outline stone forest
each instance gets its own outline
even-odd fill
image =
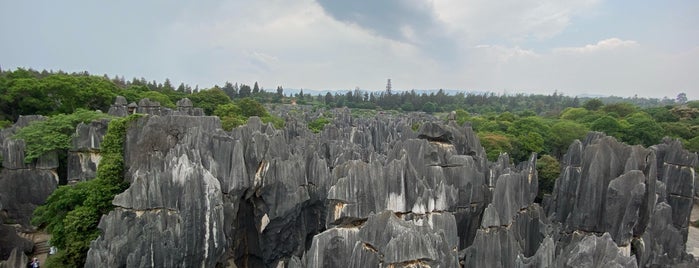
[[[28,143],[12,136],[32,122],[46,120],[44,116],[20,116],[12,126],[1,131],[2,161],[0,187],[0,267],[22,267],[35,254],[53,245],[64,266],[79,264],[90,267],[542,267],[697,267],[699,263],[687,250],[691,211],[698,192],[695,187],[697,155],[684,149],[680,141],[668,138],[653,146],[630,145],[594,130],[568,145],[551,192],[538,198],[540,178],[536,168],[536,152],[520,163],[503,152],[492,162],[469,124],[457,124],[453,113],[445,120],[423,113],[380,113],[370,117],[354,117],[347,107],[324,110],[332,119],[317,134],[306,126],[320,111],[308,110],[294,117],[286,110],[285,126],[280,128],[253,116],[244,124],[226,132],[219,117],[207,116],[188,99],[181,99],[173,109],[147,99],[129,105],[124,97],[118,97],[108,112],[113,117],[76,125],[63,162],[57,153],[46,153],[27,163]],[[40,244],[31,239],[39,229],[47,229],[54,237]],[[52,220],[56,211],[63,211],[59,221]]]

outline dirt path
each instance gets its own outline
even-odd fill
[[[688,235],[686,246],[686,251],[691,254],[693,254],[695,258],[699,258],[699,228],[694,227],[690,225]],[[699,206],[695,203],[692,210],[690,218],[691,221],[695,221],[699,220]]]

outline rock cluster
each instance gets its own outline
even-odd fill
[[[109,121],[105,119],[92,122],[88,124],[80,123],[76,128],[76,133],[72,141],[72,147],[67,156],[67,179],[68,183],[74,183],[91,179],[96,177],[97,168],[101,159],[100,151],[102,139],[106,133]]]
[[[414,118],[380,115],[372,119],[352,118],[347,110],[334,110],[334,122],[317,135],[310,133],[301,120],[290,118],[285,129],[278,130],[254,118],[245,126],[226,132],[220,129],[218,119],[213,117],[163,116],[142,118],[128,133],[126,148],[127,177],[132,183],[129,189],[115,198],[116,210],[103,218],[100,227],[105,233],[92,243],[87,266],[149,266],[154,262],[177,266],[205,266],[234,264],[240,267],[370,267],[374,266],[417,267],[557,267],[618,265],[624,267],[653,265],[694,264],[694,259],[683,250],[687,227],[687,202],[694,193],[691,186],[696,158],[671,141],[649,148],[625,145],[599,133],[592,133],[584,141],[571,144],[553,195],[544,200],[543,207],[534,202],[538,187],[536,156],[514,167],[505,154],[497,162],[487,163],[485,152],[470,128],[424,120],[418,131],[413,131]]]
[[[183,98],[176,103],[176,109],[171,109],[166,107],[162,107],[160,103],[156,101],[153,101],[147,98],[141,99],[138,103],[134,102],[127,104],[127,100],[122,96],[117,96],[115,102],[108,111],[108,114],[121,117],[136,113],[155,115],[163,116],[168,115],[180,115],[201,116],[205,115],[203,109],[193,107],[192,101],[187,98]]]
[[[538,188],[536,156],[514,166],[505,153],[495,162],[488,162],[483,148],[470,126],[460,127],[452,121],[444,123],[422,113],[405,116],[379,114],[372,118],[353,118],[348,109],[332,109],[333,122],[316,135],[305,125],[314,115],[288,116],[285,129],[277,129],[253,116],[246,125],[224,132],[217,117],[197,116],[189,100],[178,101],[178,110],[167,112],[149,100],[140,101],[137,111],[149,113],[128,129],[124,153],[129,189],[113,198],[116,209],[103,217],[99,225],[102,233],[90,246],[86,267],[218,267],[608,267],[637,267],[699,264],[684,249],[692,203],[697,155],[683,150],[678,142],[670,140],[649,148],[626,145],[600,133],[590,133],[585,140],[573,142],[565,156],[553,194],[535,204]],[[73,154],[97,152],[104,121],[78,127]],[[74,179],[89,178],[99,160],[69,167],[79,169]],[[124,99],[114,105],[128,108]]]
[[[0,131],[0,141],[2,145],[2,167],[0,171],[0,260],[7,259],[12,254],[19,256],[32,251],[33,242],[19,236],[17,231],[31,231],[30,221],[35,208],[45,202],[47,197],[55,190],[58,184],[58,177],[57,173],[58,161],[56,153],[49,153],[30,163],[24,163],[24,152],[25,144],[23,140],[18,140],[11,137],[21,128],[27,126],[30,122],[38,120],[46,120],[41,116],[20,116],[18,120],[13,126]]]

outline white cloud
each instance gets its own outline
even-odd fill
[[[574,47],[558,48],[554,49],[555,52],[562,53],[592,53],[601,51],[605,51],[619,49],[630,48],[634,48],[639,46],[638,42],[631,40],[622,40],[618,38],[611,38],[609,39],[602,40],[594,44],[589,44],[582,47]]]
[[[452,33],[462,35],[466,40],[475,41],[490,38],[500,38],[513,41],[529,38],[544,39],[556,35],[565,29],[570,23],[572,17],[595,6],[600,0],[573,0],[569,1],[549,0],[507,0],[501,1],[479,0],[433,0],[435,12],[439,18]]]
[[[227,81],[251,84],[258,81],[262,87],[271,88],[281,85],[286,88],[351,89],[357,86],[364,89],[379,90],[384,88],[386,79],[391,78],[395,89],[436,88],[537,93],[551,93],[556,90],[570,94],[597,93],[627,96],[673,96],[682,90],[693,98],[699,84],[699,45],[687,33],[694,29],[675,32],[671,26],[667,32],[684,38],[667,39],[620,25],[616,28],[600,30],[585,23],[573,25],[579,21],[600,25],[595,16],[609,12],[609,5],[598,0],[505,0],[361,1],[364,5],[327,0],[238,0],[172,5],[163,10],[157,5],[147,6],[127,24],[115,17],[111,20],[94,19],[89,27],[73,29],[85,23],[54,16],[66,12],[43,12],[34,17],[45,19],[19,25],[4,23],[16,42],[0,42],[0,58],[4,59],[3,68],[22,67],[62,69],[141,77],[161,81],[168,78],[176,84],[180,81],[204,88]],[[113,15],[112,9],[100,5],[84,6],[84,13],[97,18]],[[9,22],[37,11],[30,5],[23,5],[20,12],[12,12],[0,17]],[[55,9],[77,10],[78,5],[62,4]],[[625,14],[606,14],[620,20],[629,19]],[[88,38],[65,38],[79,32]],[[649,23],[664,23],[656,18],[649,18]],[[610,39],[584,39],[610,35]],[[555,48],[557,43],[569,46]]]
[[[441,76],[439,64],[425,55],[419,48],[410,43],[397,41],[377,35],[356,25],[340,22],[330,17],[313,1],[297,1],[278,4],[273,0],[224,4],[216,9],[226,17],[213,16],[212,21],[195,16],[172,27],[166,39],[170,42],[183,39],[191,49],[185,57],[195,61],[205,57],[210,66],[203,67],[210,71],[202,77],[190,77],[198,81],[239,81],[249,83],[257,81],[269,88],[281,83],[285,87],[348,89],[358,86],[362,88],[382,88],[387,78],[405,82],[396,84],[396,88],[419,86],[415,74],[436,77]],[[410,37],[412,29],[405,28],[403,34]],[[220,51],[220,55],[213,51]]]

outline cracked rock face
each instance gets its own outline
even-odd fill
[[[686,236],[686,198],[693,195],[693,158],[670,141],[651,148],[625,145],[599,133],[591,133],[586,140],[573,143],[563,161],[561,177],[557,180],[554,193],[544,207],[534,203],[538,187],[535,156],[515,167],[504,154],[496,163],[488,163],[483,149],[470,128],[430,121],[417,132],[411,130],[411,118],[380,115],[372,119],[351,118],[348,110],[333,110],[335,121],[318,134],[312,134],[301,121],[290,120],[285,129],[278,130],[253,117],[246,125],[225,133],[216,117],[152,116],[139,119],[128,132],[125,147],[126,177],[131,183],[130,188],[113,199],[117,209],[104,217],[99,225],[104,234],[91,244],[87,266],[149,266],[160,263],[168,266],[313,267],[566,267],[580,264],[592,267],[611,265],[626,266],[693,264],[693,259],[682,250]]]
[[[617,247],[625,249],[626,255],[634,253],[636,261],[633,266],[697,265],[693,258],[685,252],[689,214],[693,204],[695,173],[697,155],[682,149],[678,141],[665,140],[660,144],[646,149],[638,146],[628,146],[600,133],[590,133],[584,142],[574,142],[564,158],[561,176],[556,182],[553,197],[547,209],[552,220],[562,224],[562,231],[569,234],[573,232],[603,234],[611,238]],[[569,247],[582,242],[568,241]],[[620,266],[628,266],[632,264],[616,262]],[[567,247],[560,243],[559,248]]]
[[[669,140],[652,147],[628,146],[600,133],[590,133],[585,140],[573,142],[562,162],[561,175],[552,194],[542,205],[534,203],[538,187],[535,155],[523,163],[511,163],[506,154],[491,164],[471,127],[458,127],[453,121],[445,123],[425,115],[396,116],[380,114],[373,118],[353,118],[347,109],[330,110],[335,120],[317,134],[311,133],[303,122],[317,118],[318,114],[289,115],[285,129],[277,129],[253,116],[246,125],[227,132],[221,129],[218,117],[197,116],[187,99],[177,103],[179,109],[172,112],[144,99],[136,108],[152,115],[138,119],[128,131],[125,146],[125,177],[132,185],[112,201],[116,209],[103,217],[99,225],[102,235],[90,244],[87,267],[541,267],[636,267],[697,264],[684,250],[695,177],[696,155],[683,151],[679,143]],[[99,125],[79,128],[81,153],[92,152],[92,137],[100,136]],[[114,105],[127,109],[124,99]],[[414,123],[422,123],[418,131],[411,130]],[[0,198],[2,208],[11,207]]]
[[[0,173],[0,261],[9,258],[4,264],[0,264],[0,267],[15,267],[16,261],[26,260],[25,254],[31,253],[33,246],[32,242],[19,236],[18,231],[28,231],[32,228],[30,222],[35,208],[44,203],[48,197],[57,187],[59,178],[56,169],[58,165],[58,158],[55,152],[46,154],[31,163],[24,163],[24,152],[25,144],[23,140],[15,140],[12,136],[21,128],[27,126],[30,122],[38,120],[45,120],[44,116],[20,116],[18,120],[13,126],[0,131],[0,141],[3,161]]]

